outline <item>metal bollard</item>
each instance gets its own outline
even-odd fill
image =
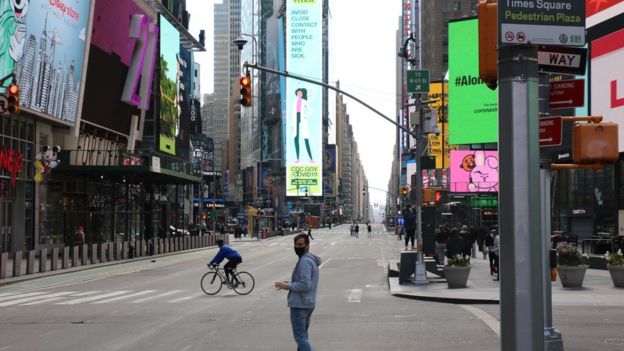
[[[53,271],[58,270],[59,253],[59,249],[56,247],[52,249],[51,266],[51,270]]]
[[[90,245],[91,264],[96,264],[99,262],[98,259],[98,244],[96,243],[94,243]]]
[[[76,267],[78,264],[79,248],[78,246],[74,246],[71,248],[72,252],[71,259],[72,263],[72,267]]]
[[[64,246],[63,248],[62,259],[62,269],[67,269],[69,266],[69,248],[68,246]]]
[[[17,251],[14,253],[13,264],[13,277],[16,277],[21,276],[21,271],[22,255],[22,251],[20,250],[21,251]]]
[[[27,262],[26,273],[27,275],[34,274],[34,270],[36,257],[35,253],[37,253],[33,250],[28,251]]]
[[[42,273],[47,271],[47,250],[46,248],[42,248],[40,251],[39,260],[39,273]]]

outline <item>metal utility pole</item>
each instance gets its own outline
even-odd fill
[[[538,114],[538,76],[537,47],[529,45],[500,45],[499,50],[499,141],[500,163],[500,206],[499,211],[501,243],[501,349],[508,351],[544,351],[544,306],[542,270],[542,240],[538,240],[541,220],[540,207]]]

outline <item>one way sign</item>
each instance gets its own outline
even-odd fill
[[[561,47],[551,46],[540,46],[538,49],[538,63],[540,71],[559,73],[564,73],[580,75],[584,75],[585,73],[587,50],[583,48]]]

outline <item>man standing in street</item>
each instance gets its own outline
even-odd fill
[[[412,205],[408,205],[405,210],[403,215],[404,219],[405,237],[405,250],[409,249],[408,248],[408,243],[411,239],[411,250],[415,249],[414,245],[416,226],[416,215],[413,209]]]
[[[288,306],[290,309],[290,317],[293,335],[299,351],[311,351],[312,348],[308,340],[308,332],[311,316],[316,304],[316,300],[319,280],[319,268],[321,261],[319,257],[309,252],[309,237],[305,234],[300,234],[294,237],[294,250],[299,259],[292,273],[291,282],[283,281],[273,283],[277,289],[289,290],[288,297]]]

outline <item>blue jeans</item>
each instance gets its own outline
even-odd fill
[[[308,330],[310,323],[311,316],[314,308],[309,309],[299,308],[290,308],[290,316],[293,335],[298,347],[297,348],[298,351],[312,351],[312,347],[308,341]]]

